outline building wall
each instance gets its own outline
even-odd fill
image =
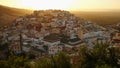
[[[55,46],[50,46],[48,50],[48,51],[50,55],[54,55],[58,53],[63,50],[62,46],[54,45]]]
[[[18,42],[14,42],[16,43],[12,44],[12,46],[11,50],[16,54],[18,54],[22,52],[21,49],[20,43]]]

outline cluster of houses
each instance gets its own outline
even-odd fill
[[[107,43],[105,42],[110,42],[110,33],[106,31],[106,29],[102,27],[92,23],[79,18],[71,14],[67,11],[55,10],[42,10],[38,11],[34,11],[34,13],[30,15],[28,15],[24,17],[20,17],[13,21],[13,24],[4,29],[2,33],[2,44],[9,43],[9,50],[13,51],[16,54],[18,54],[25,52],[23,53],[32,54],[40,58],[45,56],[49,56],[54,55],[62,51],[63,51],[69,54],[75,54],[78,50],[80,45],[87,45],[90,47],[94,46],[96,43],[100,42]],[[120,33],[115,36],[120,40]],[[114,38],[113,41],[115,40]],[[117,37],[118,35],[119,37]]]
[[[107,25],[106,27],[108,31],[110,34],[110,39],[111,41],[110,42],[113,48],[114,47],[120,47],[120,23],[118,22],[117,24]]]
[[[112,46],[115,47],[120,47],[120,31],[117,31],[113,33],[111,39],[112,39],[111,42]]]

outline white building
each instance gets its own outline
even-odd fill
[[[63,45],[52,45],[54,46],[49,46],[48,51],[48,52],[50,55],[54,55],[62,51],[63,49]]]
[[[22,46],[22,50],[26,53],[28,53],[30,50],[30,46]]]

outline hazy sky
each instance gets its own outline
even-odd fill
[[[20,8],[35,9],[57,9],[72,10],[79,10],[77,11],[81,10],[83,11],[86,10],[101,10],[116,9],[120,9],[120,0],[0,0],[0,4],[2,5],[6,5],[7,6]]]

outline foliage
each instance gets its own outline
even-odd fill
[[[54,65],[55,63],[56,68],[70,68],[71,64],[70,63],[70,59],[67,55],[63,53],[59,53],[59,54],[52,58]]]
[[[30,68],[30,63],[27,57],[21,56],[16,56],[12,54],[7,58],[9,59],[5,60],[0,60],[0,68]]]
[[[53,64],[52,64],[50,59],[46,58],[41,59],[43,60],[37,61],[36,60],[35,67],[36,68],[53,68]]]
[[[39,61],[37,61],[35,66],[37,66],[34,68],[70,68],[71,66],[70,59],[67,55],[63,53],[59,53],[59,54],[55,56],[51,56],[51,58],[45,58]]]
[[[97,43],[93,48],[88,48],[88,47],[84,45],[80,47],[77,62],[75,65],[74,63],[72,64],[70,60],[71,60],[71,57],[70,57],[66,54],[62,52],[56,55],[52,56],[48,58],[37,59],[34,61],[35,62],[31,64],[31,63],[28,58],[29,57],[20,56],[16,56],[12,54],[9,56],[7,60],[0,60],[0,68],[31,68],[29,67],[34,68],[119,68],[120,64],[118,64],[118,60],[120,59],[120,49],[118,48],[108,47],[110,46],[109,43],[104,43],[106,44],[101,43]]]
[[[85,46],[80,47],[79,57],[79,61],[77,65],[77,68],[112,68],[117,67],[118,68],[119,66],[118,62],[119,56],[117,55],[118,53],[117,52],[119,51],[115,51],[115,48],[111,47],[110,49],[109,45],[110,47],[109,43],[104,43],[106,44],[100,43],[98,44],[97,44],[91,49]]]

